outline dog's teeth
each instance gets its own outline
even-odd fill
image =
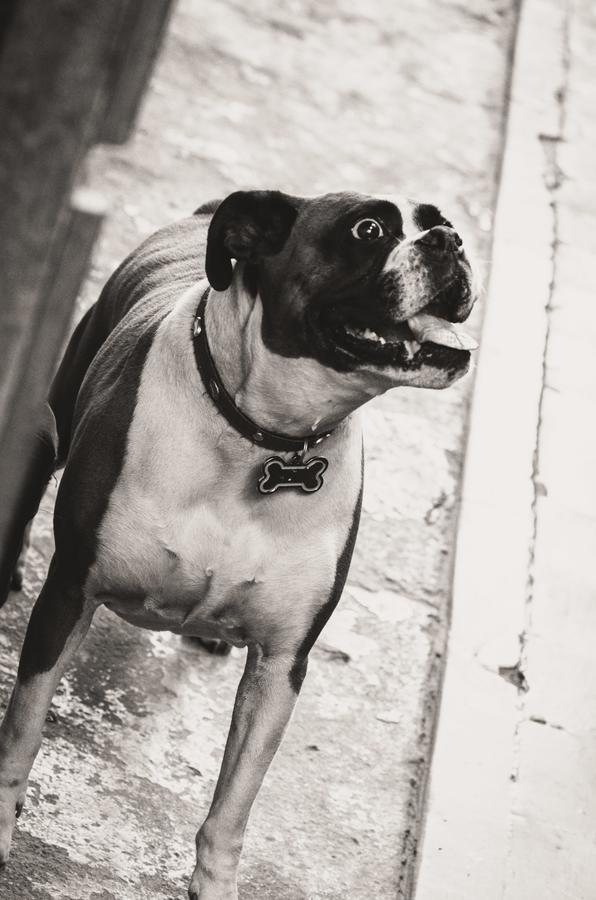
[[[410,340],[412,341],[407,340],[403,342],[409,360],[416,354],[420,348],[420,344],[416,341]]]
[[[353,336],[358,338],[376,342],[382,345],[387,343],[386,339],[378,334],[370,328],[362,328],[346,325],[345,330]]]
[[[366,328],[363,332],[363,337],[369,340],[379,341],[379,336],[374,331],[369,328]]]

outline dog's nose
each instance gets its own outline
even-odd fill
[[[461,238],[454,229],[446,226],[436,226],[426,231],[416,242],[438,254],[457,253],[462,246],[463,242]]]

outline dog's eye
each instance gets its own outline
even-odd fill
[[[385,233],[383,227],[377,220],[370,218],[365,218],[360,220],[352,227],[351,232],[354,238],[365,241],[374,241],[383,237]]]

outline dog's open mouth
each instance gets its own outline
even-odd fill
[[[336,307],[325,316],[324,328],[328,338],[339,352],[350,356],[360,364],[368,363],[381,366],[395,366],[405,369],[416,369],[426,364],[441,368],[458,368],[468,363],[471,351],[478,348],[477,341],[460,326],[433,314],[423,311],[399,323],[373,321],[364,323],[346,316],[346,311]]]
[[[403,322],[365,325],[340,320],[339,316],[330,316],[326,324],[328,337],[342,354],[347,354],[360,363],[369,363],[381,366],[396,366],[407,369],[416,369],[424,365],[431,365],[441,368],[450,368],[467,364],[471,351],[476,349],[478,345],[474,338],[459,326],[429,313],[420,313]]]

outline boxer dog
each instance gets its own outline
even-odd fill
[[[7,862],[15,819],[23,806],[29,772],[39,749],[43,723],[56,687],[101,604],[132,624],[201,638],[212,648],[247,647],[246,667],[237,692],[231,727],[211,808],[196,837],[197,860],[189,889],[190,900],[237,900],[237,866],[250,809],[290,718],[306,671],[309,652],[341,596],[356,538],[362,498],[362,438],[358,410],[367,400],[398,385],[445,389],[468,370],[475,342],[457,325],[469,316],[475,297],[471,268],[458,233],[435,206],[343,193],[305,199],[274,191],[236,192],[150,237],[118,268],[72,335],[49,395],[52,420],[43,433],[43,446],[55,448],[40,466],[36,492],[41,495],[49,470],[65,465],[55,506],[55,553],[28,626],[15,685],[0,731],[0,862]]]

